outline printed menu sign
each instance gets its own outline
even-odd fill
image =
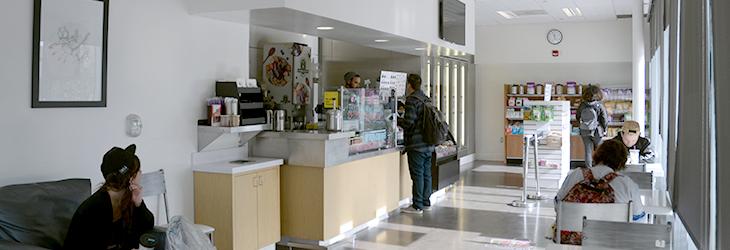
[[[390,89],[396,89],[396,97],[401,97],[405,95],[406,83],[407,73],[399,72],[385,71],[381,71],[380,82],[380,86],[379,84],[381,90]]]

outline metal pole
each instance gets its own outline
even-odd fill
[[[526,135],[523,138],[524,143],[523,150],[523,188],[522,193],[521,200],[516,200],[509,204],[508,205],[515,207],[526,208],[530,208],[535,207],[535,203],[528,200],[527,191],[528,170],[529,162],[529,143],[532,136]]]
[[[529,161],[529,147],[530,137],[526,136],[524,136],[523,161],[523,184],[522,201],[525,202],[527,197],[527,190],[526,192],[527,186],[528,175]]]
[[[536,190],[536,194],[534,195],[530,195],[529,194],[528,199],[537,200],[542,200],[547,198],[541,195],[540,181],[539,174],[538,162],[539,164],[538,155],[538,137],[537,133],[534,137],[533,145],[534,153],[533,151],[535,166]]]
[[[534,160],[536,184],[536,196],[540,197],[540,181],[538,167],[539,160],[538,159],[538,135],[536,134],[534,138],[533,144],[534,148],[533,147]]]

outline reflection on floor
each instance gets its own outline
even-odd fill
[[[522,181],[521,168],[492,165],[485,162],[476,162],[474,169],[462,174],[462,179],[434,204],[431,211],[425,211],[423,215],[396,214],[372,228],[360,232],[353,237],[333,245],[329,249],[436,249],[440,250],[451,249],[539,249],[552,248],[546,237],[555,218],[553,200],[540,201],[537,207],[530,209],[515,208],[505,205],[520,198]],[[556,196],[554,192],[542,192],[547,198]]]

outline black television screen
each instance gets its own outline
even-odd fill
[[[439,34],[441,39],[460,45],[465,45],[465,26],[466,28],[465,19],[465,4],[459,0],[440,0],[439,3],[440,14],[439,27]]]

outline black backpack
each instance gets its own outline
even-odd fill
[[[439,109],[434,106],[430,100],[424,99],[422,97],[414,95],[417,99],[423,103],[422,123],[422,134],[424,142],[431,145],[438,145],[450,139],[453,139],[449,130],[449,126]]]

